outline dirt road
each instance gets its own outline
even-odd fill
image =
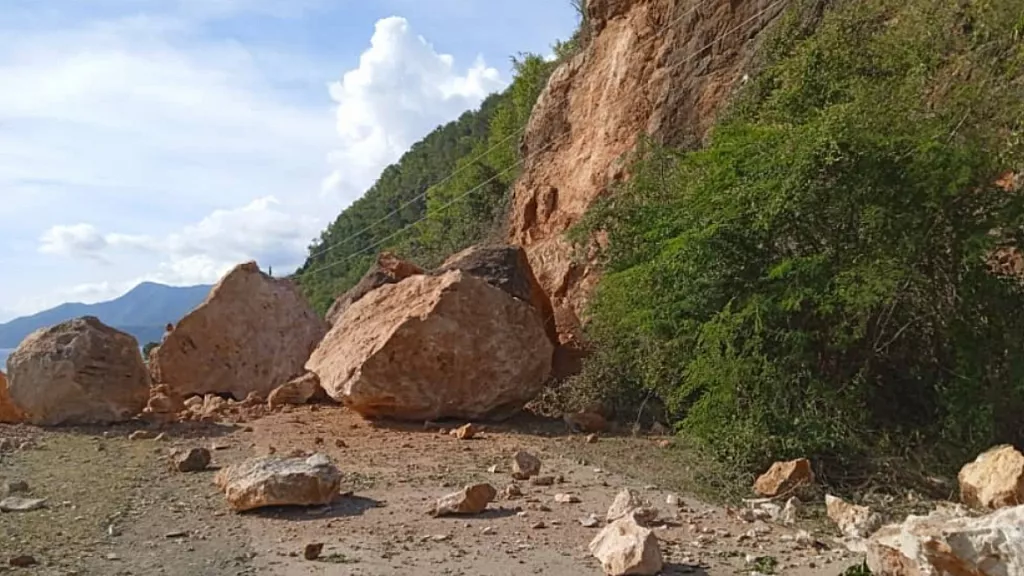
[[[734,575],[754,572],[798,575],[837,574],[860,560],[836,547],[826,551],[795,541],[796,528],[745,522],[718,508],[684,496],[688,472],[671,448],[659,447],[657,438],[605,437],[590,445],[580,435],[568,435],[561,423],[525,418],[486,430],[477,439],[463,440],[421,427],[393,428],[374,426],[340,407],[306,406],[239,425],[210,424],[165,428],[166,440],[128,440],[128,434],[144,426],[50,430],[0,425],[0,435],[19,447],[0,459],[0,480],[28,482],[31,496],[48,499],[45,509],[0,515],[0,568],[26,574],[167,575],[394,575],[599,575],[602,571],[586,547],[600,528],[585,528],[579,520],[592,514],[601,519],[618,491],[632,486],[659,508],[663,520],[656,529],[667,563],[664,574]],[[212,449],[215,466],[224,466],[251,456],[297,449],[326,452],[344,473],[343,490],[351,491],[331,506],[309,509],[276,509],[240,515],[230,511],[212,481],[213,470],[190,474],[172,472],[165,458],[173,447],[205,446]],[[543,459],[543,473],[562,478],[550,487],[521,482],[522,498],[499,497],[485,514],[467,518],[434,518],[425,513],[433,500],[470,482],[491,482],[501,493],[510,482],[510,456],[523,448]],[[31,555],[39,564],[26,568],[8,568],[9,556]],[[323,542],[322,558],[312,561],[302,558],[304,545]],[[562,505],[553,498],[558,493],[574,494],[580,502]]]

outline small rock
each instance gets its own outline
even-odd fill
[[[512,463],[512,474],[514,478],[522,480],[528,479],[539,474],[542,465],[540,460],[535,456],[525,451],[519,451],[513,456]]]
[[[466,424],[453,430],[452,433],[457,439],[462,440],[468,440],[473,438],[477,434],[478,430],[470,423]]]
[[[43,508],[46,504],[46,498],[26,498],[15,496],[10,496],[0,500],[0,512],[24,512],[36,510]]]
[[[599,518],[594,514],[590,514],[589,516],[579,519],[580,525],[586,528],[593,528],[599,526],[600,522]]]
[[[836,524],[844,535],[853,538],[867,538],[882,526],[882,518],[868,507],[853,504],[826,493],[825,499],[827,514],[832,521]]]
[[[531,525],[531,528],[535,530],[540,529],[544,529],[548,527],[544,521],[539,521]]]
[[[551,476],[535,476],[530,479],[530,484],[537,486],[552,486],[555,482],[555,477]]]
[[[128,439],[133,441],[138,440],[150,439],[154,437],[153,433],[147,430],[137,430],[128,435]]]
[[[309,543],[305,545],[303,552],[303,557],[307,560],[311,561],[319,558],[322,552],[324,545],[323,543]]]
[[[165,538],[171,539],[182,538],[186,538],[190,533],[186,530],[179,530],[177,531],[172,531],[165,534]]]
[[[10,494],[23,493],[27,493],[29,490],[29,484],[23,480],[17,481],[8,481],[1,485],[0,486],[0,496],[5,496]]]
[[[774,463],[767,472],[762,475],[755,481],[754,490],[759,495],[767,497],[776,497],[787,493],[801,486],[813,484],[815,477],[809,461],[804,458],[789,461]]]
[[[509,484],[504,491],[506,498],[511,499],[522,497],[523,495],[521,488],[516,484]]]
[[[635,516],[637,521],[642,525],[646,525],[651,523],[657,519],[658,513],[657,509],[649,506],[634,489],[626,488],[621,491],[616,497],[609,509],[606,516],[606,521],[611,523],[628,515]]]
[[[29,555],[18,555],[9,557],[8,564],[13,567],[30,567],[38,564],[37,560],[33,556]]]
[[[591,433],[593,434],[588,434],[585,438],[585,442],[588,444],[592,444],[597,443],[599,438],[597,434]]]
[[[155,441],[166,441],[169,439],[166,433],[160,432],[162,433],[157,434],[154,438]]]
[[[211,461],[211,455],[208,449],[200,447],[195,447],[182,451],[178,452],[173,456],[175,468],[180,472],[196,472],[204,470],[208,467]]]
[[[668,506],[677,507],[680,505],[680,498],[675,494],[670,494],[666,496],[666,503]]]
[[[581,502],[580,498],[575,495],[571,494],[564,493],[554,494],[554,501],[558,503],[565,504],[573,504]]]
[[[494,534],[495,531],[493,527],[489,526],[484,528],[481,532],[484,535],[489,535]]]
[[[438,500],[430,513],[435,516],[470,514],[477,514],[486,509],[487,505],[495,499],[497,492],[495,488],[489,484],[483,483],[467,486],[458,492],[450,494]]]
[[[14,441],[9,438],[0,438],[0,452],[6,452],[13,451],[15,448]]]
[[[663,559],[658,540],[652,531],[640,525],[632,515],[627,515],[606,526],[589,544],[589,550],[600,562],[605,573],[610,576],[636,575],[641,576],[654,576],[663,569]]]
[[[998,445],[981,454],[973,461],[965,465],[958,474],[961,502],[973,507],[995,509],[1017,505],[1024,503],[1024,454],[1009,445]]]
[[[672,445],[672,441],[668,439],[661,439],[663,440],[659,440],[657,444],[661,448],[668,448]]]
[[[498,470],[498,466],[497,465],[493,465],[488,468],[488,472],[492,474],[497,473]]]
[[[344,440],[343,440],[339,438],[334,440],[335,446],[339,448],[347,448],[347,445]]]
[[[802,506],[800,500],[796,497],[790,497],[787,501],[779,516],[779,521],[785,525],[793,525],[798,521]]]

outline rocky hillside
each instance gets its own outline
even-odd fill
[[[362,232],[354,208],[346,211],[315,247],[297,278],[321,310],[358,280],[377,252],[388,248],[428,269],[467,245],[502,240],[524,248],[554,321],[560,351],[585,351],[583,365],[554,366],[558,377],[580,372],[552,395],[564,407],[602,406],[624,417],[650,407],[716,456],[750,471],[775,459],[809,456],[843,464],[844,474],[854,476],[879,456],[926,450],[929,464],[947,468],[994,441],[1024,442],[1017,414],[1024,404],[1019,374],[1024,352],[1015,336],[1024,326],[1018,311],[1024,299],[1020,283],[991,268],[993,255],[1015,255],[1022,218],[1019,174],[1024,166],[1021,133],[1024,12],[1013,0],[952,5],[939,0],[782,0],[679,2],[671,0],[590,0],[584,7],[579,31],[551,64],[530,56],[520,63],[516,80],[495,106],[474,137],[471,153],[436,164],[450,177],[433,186],[417,184],[392,197],[371,190],[364,199],[383,215]],[[409,155],[381,178],[414,169]]]

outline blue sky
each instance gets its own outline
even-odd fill
[[[520,52],[548,54],[554,40],[568,37],[576,23],[569,0],[523,0],[514,3],[470,0],[5,0],[0,15],[0,256],[0,321],[67,301],[95,301],[113,298],[144,279],[180,285],[215,281],[229,266],[251,258],[285,273],[301,262],[311,239],[375,180],[380,171],[436,125],[453,119],[510,81],[510,56]]]

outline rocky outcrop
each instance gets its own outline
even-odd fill
[[[133,336],[105,325],[94,317],[82,317],[39,330],[28,336],[8,359],[8,395],[13,406],[24,414],[24,421],[37,425],[98,424],[125,421],[139,414],[146,405],[149,395],[150,380],[136,340]]]
[[[0,370],[0,423],[19,423],[24,419],[24,415],[14,404],[10,397],[8,390],[8,382],[4,373]]]
[[[801,458],[790,461],[776,462],[763,474],[755,482],[753,488],[758,495],[769,497],[775,497],[787,494],[801,486],[814,484],[815,478],[810,462],[806,459]]]
[[[383,285],[350,305],[310,358],[306,368],[317,374],[326,393],[366,417],[386,417],[419,421],[455,418],[470,420],[499,419],[515,413],[541,390],[551,369],[552,345],[545,335],[541,319],[532,306],[465,272],[454,270],[438,275],[415,275],[399,283]]]
[[[315,313],[292,282],[286,279],[276,279],[264,274],[253,261],[235,267],[212,290],[205,301],[182,319],[153,354],[150,367],[155,382],[165,384],[175,393],[182,396],[211,393],[229,394],[240,401],[253,391],[264,397],[276,387],[304,373],[303,365],[326,331],[326,325]]]
[[[479,278],[521,300],[531,303],[541,317],[547,334],[553,343],[559,343],[554,321],[554,315],[550,301],[535,278],[525,251],[519,246],[498,245],[500,246],[473,246],[454,255],[444,262],[436,273],[440,274],[452,270],[461,270],[475,277]]]
[[[566,344],[580,339],[580,320],[585,302],[597,279],[591,257],[580,263],[564,234],[611,185],[628,177],[621,157],[632,149],[643,132],[666,144],[683,145],[700,140],[711,126],[716,115],[740,81],[762,33],[787,5],[769,0],[709,0],[696,9],[689,3],[668,0],[590,0],[586,4],[593,35],[586,50],[556,69],[535,106],[524,135],[521,154],[525,158],[522,175],[515,185],[509,235],[511,243],[524,246],[536,278],[550,299],[560,340]]]
[[[318,453],[306,458],[282,458],[271,456],[250,459],[223,469],[217,473],[214,480],[216,485],[223,490],[230,506],[237,511],[242,511],[271,506],[308,506],[329,504],[338,494],[341,477],[340,473],[327,456]]]
[[[867,565],[874,576],[986,576],[1024,574],[1024,505],[1002,509],[980,518],[954,516],[940,511],[927,516],[910,516],[902,524],[883,527],[870,538],[867,547]]]
[[[1001,445],[992,448],[978,456],[976,460],[964,466],[959,473],[960,499],[966,505],[978,508],[989,508],[993,509],[1024,504],[1024,454],[1009,445]]]
[[[424,270],[415,264],[401,259],[389,252],[383,252],[378,257],[376,262],[364,275],[357,285],[338,297],[326,313],[326,320],[329,326],[333,327],[349,306],[380,286],[396,283],[410,276],[424,274]]]

